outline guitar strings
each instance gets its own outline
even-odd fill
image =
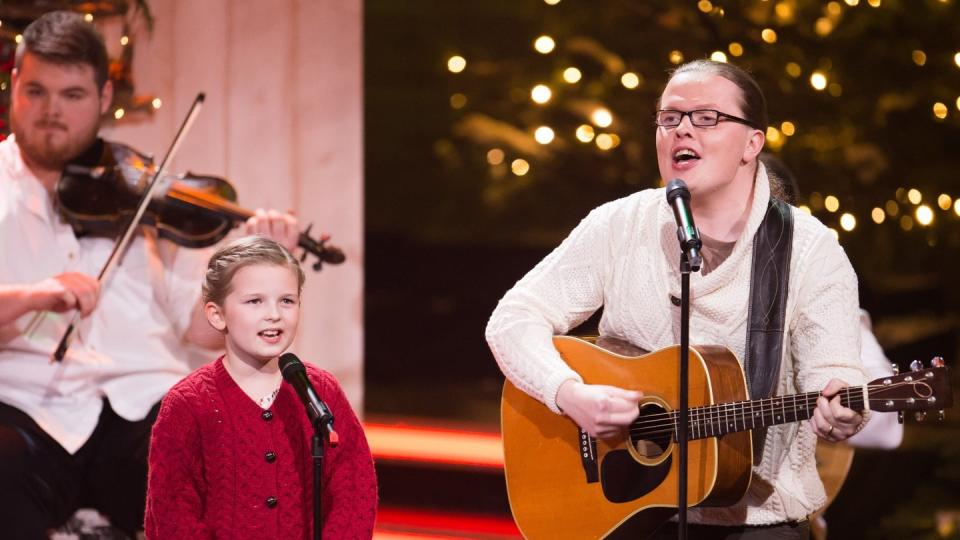
[[[765,414],[768,410],[771,418],[777,416],[789,417],[791,412],[795,421],[809,418],[812,412],[812,407],[821,394],[817,392],[813,392],[748,401],[740,401],[721,404],[713,404],[689,409],[693,413],[688,431],[712,432],[721,431],[727,424],[735,428],[740,423],[745,431],[747,422],[751,422],[751,428],[757,426],[753,414],[760,412],[761,427],[765,418]],[[674,410],[647,416],[631,424],[629,431],[630,435],[659,435],[676,432],[679,414]],[[921,381],[899,381],[893,384],[867,385],[872,397],[876,398],[885,391],[908,385],[914,385]],[[862,387],[850,387],[845,393],[848,400],[855,405],[862,404]],[[913,398],[891,398],[887,401],[906,402]],[[800,413],[807,413],[807,418],[800,418]],[[792,401],[792,405],[787,405],[787,401]],[[797,407],[798,401],[803,407]],[[781,414],[776,416],[778,408]]]

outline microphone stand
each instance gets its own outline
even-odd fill
[[[313,425],[314,433],[312,441],[313,475],[313,486],[314,494],[313,498],[314,530],[313,539],[321,540],[322,536],[322,474],[325,444],[335,447],[338,443],[338,437],[332,426],[333,417],[329,413],[317,418]]]
[[[688,382],[689,364],[689,295],[690,272],[693,266],[689,258],[685,245],[680,258],[681,287],[680,351],[679,368],[679,419],[676,435],[678,446],[678,539],[687,540],[687,483],[688,461],[687,451],[688,433],[688,406],[689,386]],[[694,261],[695,269],[699,270],[700,261]]]

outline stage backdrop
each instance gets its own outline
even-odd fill
[[[135,51],[133,76],[138,94],[152,94],[162,100],[162,106],[152,116],[132,115],[103,134],[161,158],[198,91],[207,93],[204,109],[183,144],[170,170],[223,175],[236,185],[242,206],[293,209],[304,223],[314,222],[314,231],[333,234],[332,243],[344,249],[348,262],[314,273],[308,267],[299,335],[293,349],[305,361],[309,360],[336,374],[356,409],[360,410],[363,388],[363,202],[362,139],[362,0],[149,0],[156,24],[151,35],[141,26],[133,32]]]

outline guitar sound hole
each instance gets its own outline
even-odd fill
[[[672,425],[668,422],[665,409],[654,403],[649,403],[641,406],[639,416],[630,428],[630,437],[631,443],[639,456],[652,459],[659,457],[667,450],[672,439]]]

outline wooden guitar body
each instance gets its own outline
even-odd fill
[[[505,475],[513,515],[525,538],[644,538],[676,512],[678,481],[676,450],[673,430],[656,437],[632,437],[626,432],[615,439],[597,440],[587,437],[573,421],[552,411],[508,382],[504,386],[501,415],[504,435]],[[679,346],[636,357],[618,355],[576,338],[555,336],[554,345],[571,368],[579,373],[587,384],[605,384],[643,392],[637,424],[643,424],[645,418],[656,419],[678,408]],[[690,506],[728,506],[740,500],[750,484],[752,457],[750,430],[688,441],[689,462],[687,496]],[[744,376],[736,357],[726,348],[712,346],[690,348],[690,408],[748,399]]]

